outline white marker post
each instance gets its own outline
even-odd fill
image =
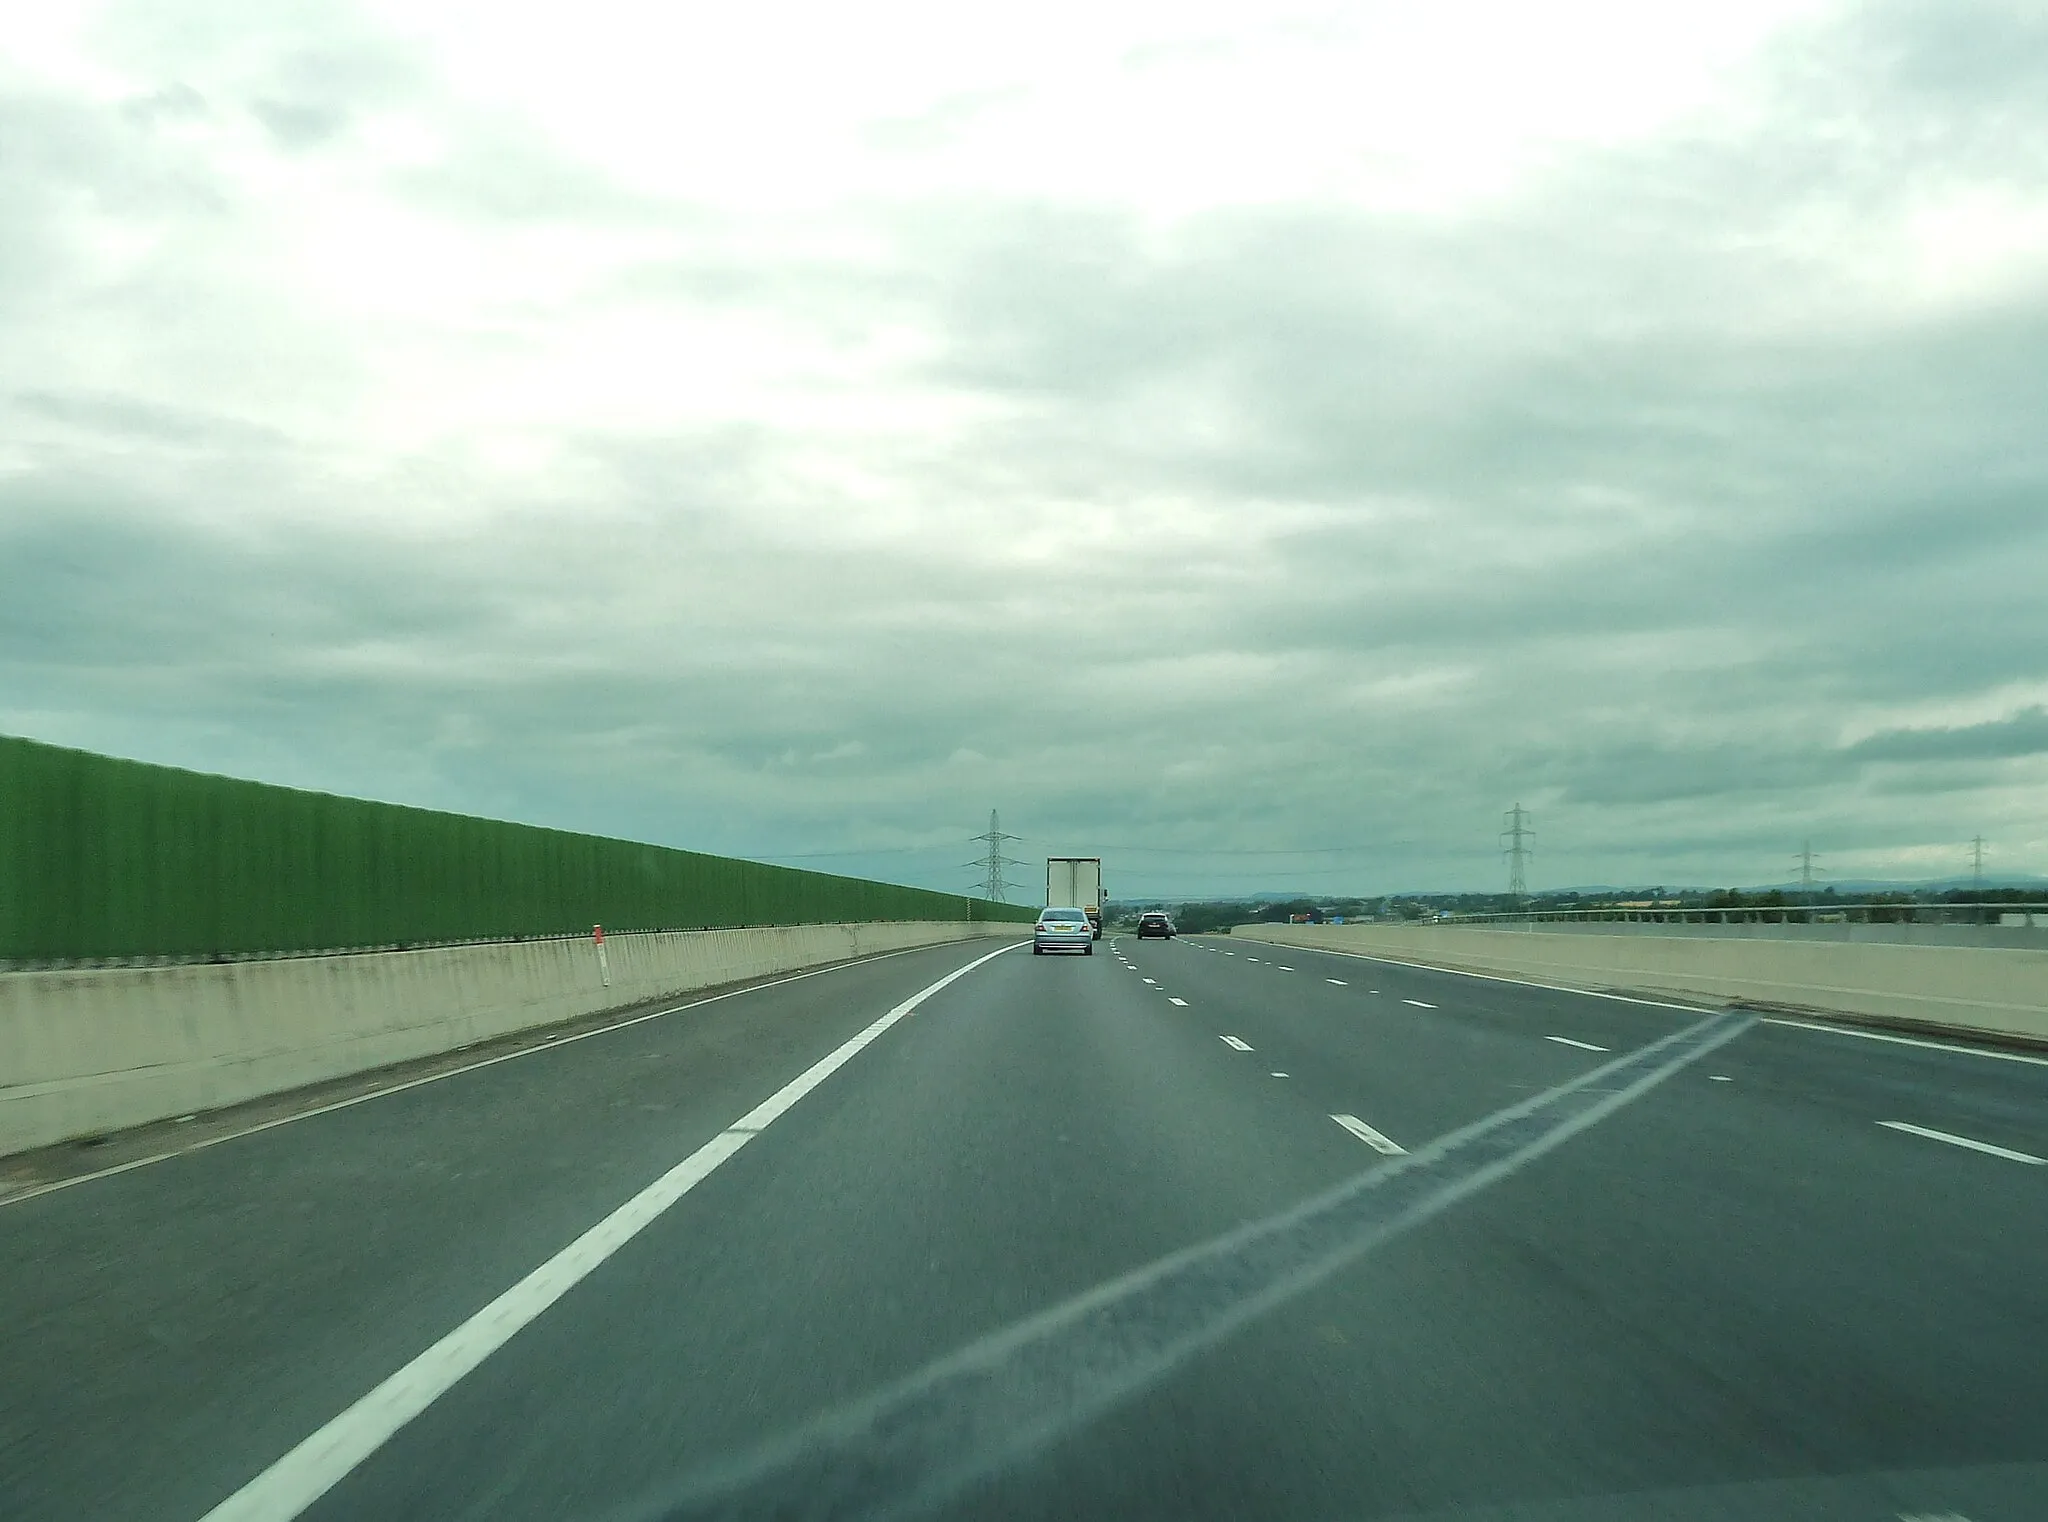
[[[604,942],[604,935],[601,925],[593,925],[593,935],[603,986],[608,989],[610,985],[608,958]]]

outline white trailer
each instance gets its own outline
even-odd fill
[[[1085,911],[1094,929],[1094,938],[1101,939],[1103,896],[1101,858],[1072,858],[1054,857],[1047,860],[1045,906],[1050,907],[1079,907]]]

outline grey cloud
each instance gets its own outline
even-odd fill
[[[2048,753],[2048,709],[2036,704],[2022,709],[2005,718],[1966,726],[1890,729],[1873,735],[1847,748],[1847,754],[1854,759],[1873,761],[1970,761],[2030,756]]]
[[[291,149],[304,149],[317,146],[338,136],[349,123],[349,112],[335,103],[260,99],[252,103],[250,110],[278,142]]]
[[[648,232],[653,253],[588,298],[609,318],[655,306],[770,316],[837,345],[904,331],[920,338],[889,383],[959,404],[927,431],[830,433],[773,414],[712,426],[545,424],[555,463],[507,482],[430,441],[374,470],[335,471],[311,438],[219,406],[9,377],[3,426],[33,457],[0,485],[0,713],[51,737],[321,786],[717,849],[830,850],[970,833],[996,805],[1035,850],[1092,839],[1248,852],[1353,839],[1380,847],[1300,875],[1328,888],[1498,883],[1496,815],[1517,798],[1539,810],[1539,881],[1770,881],[1809,834],[1831,851],[1909,849],[1969,826],[2048,836],[2009,792],[2048,747],[2043,710],[1955,730],[1891,728],[1838,747],[1848,717],[2046,679],[2048,291],[2039,281],[1904,316],[1843,301],[1838,271],[1794,234],[1811,217],[1881,227],[1914,198],[1983,182],[2040,196],[2048,113],[2012,11],[1865,7],[1784,45],[1756,116],[1574,157],[1506,199],[1449,217],[1397,217],[1311,204],[1211,213],[1164,232],[1117,208],[979,195],[841,208],[857,258],[623,189],[523,125],[431,102],[447,158],[386,188],[447,218]],[[0,313],[33,312],[37,272],[63,263],[67,179],[139,221],[184,214],[167,183],[235,198],[180,155],[167,106],[153,131],[67,100],[7,103],[33,145],[0,131],[0,175],[26,196],[33,269],[0,247]],[[231,96],[343,113],[433,90],[367,43],[363,78],[299,63],[287,25]],[[308,332],[279,384],[348,402],[347,344]],[[1135,862],[1121,881],[1226,889],[1250,874],[1235,857]],[[473,535],[363,507],[474,495],[490,509]],[[124,297],[136,333],[162,312],[175,272]],[[936,141],[1000,104],[962,100],[925,125]],[[152,62],[179,79],[191,38]]]
[[[130,120],[149,127],[201,120],[211,115],[211,106],[204,96],[190,85],[180,82],[174,82],[147,94],[134,97],[122,105],[123,114]]]
[[[130,436],[164,444],[237,449],[280,447],[288,444],[288,435],[273,427],[207,411],[166,405],[117,394],[23,390],[6,400],[22,412],[105,435]]]

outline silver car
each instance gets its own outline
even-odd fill
[[[1042,955],[1049,951],[1079,951],[1092,956],[1095,931],[1084,910],[1077,907],[1048,907],[1040,914],[1034,930],[1033,955]]]

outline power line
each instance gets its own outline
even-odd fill
[[[1210,857],[1294,856],[1360,854],[1383,851],[1386,845],[1382,842],[1378,844],[1304,848],[1215,848],[1159,847],[1104,843],[1099,846],[1100,850],[1152,855],[1178,855]]]
[[[788,861],[912,854],[926,854],[951,850],[951,845],[942,843],[925,846],[876,847],[859,849],[798,853],[776,852],[737,852],[732,854],[749,859],[775,861]]]
[[[1254,848],[1166,847],[1111,843],[1095,843],[1093,849],[1139,855],[1163,855],[1234,859],[1238,858],[1353,855],[1383,853],[1392,845],[1412,843],[1383,841],[1377,843],[1308,848]],[[889,846],[816,852],[734,851],[729,854],[752,859],[787,861],[906,854],[926,854],[949,849],[942,844],[919,846]],[[1032,837],[1010,835],[1011,840],[1026,840]]]
[[[1237,883],[1279,882],[1298,883],[1308,879],[1344,875],[1355,875],[1354,869],[1335,865],[1334,867],[1304,868],[1288,872],[1243,873],[1230,871],[1200,872],[1150,871],[1138,868],[1129,869],[1127,874],[1131,880],[1145,882],[1188,882],[1217,881]]]

